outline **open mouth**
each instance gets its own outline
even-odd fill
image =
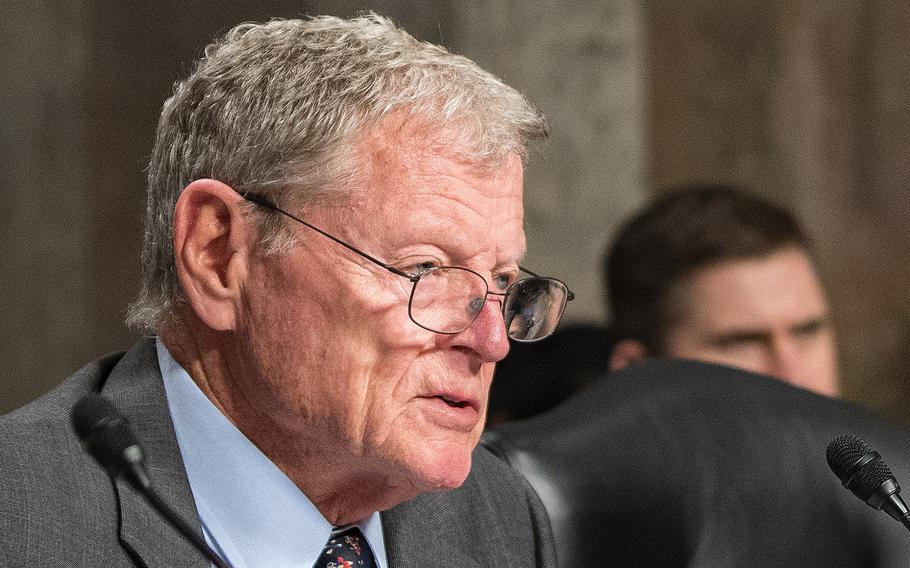
[[[433,394],[428,394],[419,398],[428,401],[433,401],[429,404],[423,405],[419,408],[427,422],[449,431],[464,432],[475,432],[481,420],[481,412],[479,408],[479,403],[468,394],[453,392],[437,392]]]
[[[448,406],[455,408],[464,408],[470,405],[465,401],[461,401],[449,398],[445,396],[440,396],[436,397],[444,401]]]

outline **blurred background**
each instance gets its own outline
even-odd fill
[[[186,74],[206,43],[238,22],[323,13],[348,16],[369,8],[392,18],[416,36],[468,56],[529,96],[551,120],[552,139],[534,153],[527,174],[528,267],[565,279],[578,296],[566,315],[571,322],[598,323],[605,318],[599,255],[622,219],[663,188],[687,182],[738,182],[793,210],[816,240],[822,275],[829,289],[839,338],[845,395],[900,420],[910,421],[910,193],[906,188],[910,174],[910,5],[904,0],[775,1],[763,0],[468,2],[456,0],[332,2],[160,0],[156,2],[60,1],[6,2],[0,7],[2,88],[0,92],[0,166],[3,200],[0,209],[0,413],[20,405],[48,390],[91,358],[130,346],[136,337],[121,324],[125,310],[137,290],[146,166],[159,110],[174,81]]]

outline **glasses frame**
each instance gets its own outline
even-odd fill
[[[317,232],[354,253],[394,274],[408,279],[413,285],[409,296],[408,307],[409,319],[417,326],[432,332],[444,335],[453,335],[463,332],[473,324],[483,307],[478,310],[478,314],[459,331],[439,331],[423,325],[414,319],[412,312],[413,299],[417,284],[422,277],[428,273],[445,268],[462,270],[475,274],[484,282],[486,289],[484,300],[485,305],[488,296],[492,295],[504,298],[500,303],[501,311],[505,319],[505,300],[513,288],[523,280],[514,281],[504,292],[496,292],[489,290],[489,285],[484,277],[476,271],[464,267],[448,266],[440,266],[413,274],[397,268],[357,248],[293,214],[281,208],[270,200],[258,194],[249,192],[238,192],[241,197],[252,203],[283,215]],[[575,296],[565,283],[555,278],[541,276],[519,265],[519,269],[532,277],[557,282],[566,289],[566,298],[565,303],[574,300]],[[531,340],[523,340],[510,337],[510,339],[521,342],[531,342],[546,338],[551,334]],[[508,321],[506,323],[508,334]]]

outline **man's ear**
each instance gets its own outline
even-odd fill
[[[610,370],[618,370],[647,357],[648,353],[646,347],[642,342],[631,339],[626,339],[618,342],[614,345],[610,355]]]
[[[183,190],[176,204],[173,223],[175,259],[180,284],[191,308],[204,324],[216,331],[227,331],[236,328],[240,309],[242,284],[248,268],[248,239],[250,228],[241,212],[243,198],[229,186],[213,179],[201,179],[192,182]]]

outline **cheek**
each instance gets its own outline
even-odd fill
[[[373,444],[380,444],[400,425],[396,424],[407,411],[410,401],[426,388],[426,377],[437,371],[430,363],[431,359],[426,353],[426,340],[415,338],[411,341],[379,342],[371,356],[365,357],[358,366],[359,370],[363,377],[361,398],[366,404],[363,414],[366,418],[364,426],[365,436],[373,438]]]
[[[318,396],[327,403],[320,406],[320,413],[332,413],[352,445],[368,449],[384,444],[399,426],[401,417],[407,409],[409,400],[419,393],[427,373],[423,355],[433,343],[425,331],[410,323],[406,316],[402,319],[398,306],[351,318],[350,325],[338,326],[337,321],[315,335],[321,341],[329,334],[335,334],[323,357],[307,368],[320,367],[324,375],[322,388],[317,386]]]
[[[332,400],[335,393],[345,393],[349,388],[339,379],[351,376],[350,369],[358,360],[356,353],[348,352],[349,346],[363,342],[357,335],[357,327],[349,324],[353,319],[351,304],[331,300],[330,283],[313,280],[308,273],[290,273],[279,259],[274,266],[253,275],[253,285],[245,291],[243,319],[243,326],[239,333],[238,353],[247,353],[249,371],[244,375],[255,378],[255,384],[248,385],[244,396],[258,407],[259,411],[291,429],[301,429],[318,417],[328,414],[338,402]]]
[[[250,294],[257,316],[248,320],[246,341],[254,345],[259,358],[256,376],[267,377],[254,395],[259,407],[307,437],[318,431],[332,441],[337,451],[364,456],[374,467],[431,488],[455,487],[462,482],[470,466],[470,455],[483,426],[482,418],[471,432],[447,432],[427,422],[413,402],[438,380],[482,382],[481,413],[484,409],[493,365],[471,364],[461,351],[446,348],[445,337],[422,329],[409,320],[406,298],[402,301],[396,288],[371,289],[366,285],[355,287],[349,281],[333,284],[299,275],[298,285]]]
[[[450,489],[460,485],[470,470],[471,455],[482,431],[488,393],[494,364],[471,367],[459,354],[437,349],[430,349],[404,355],[388,356],[383,371],[395,368],[396,376],[382,382],[383,388],[374,388],[364,424],[362,447],[368,456],[399,471],[404,476],[427,490]],[[426,389],[438,386],[441,377],[455,381],[470,381],[480,387],[473,390],[480,398],[480,408],[475,426],[469,432],[442,427],[426,411],[427,401],[414,396],[426,393]]]
[[[829,333],[823,333],[813,340],[806,348],[806,358],[811,360],[814,366],[820,370],[824,370],[834,374],[837,363],[837,354],[833,334]]]

